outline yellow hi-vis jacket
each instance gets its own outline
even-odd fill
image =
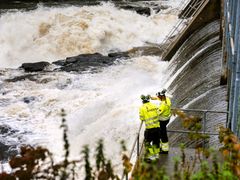
[[[146,129],[149,129],[156,128],[160,127],[159,119],[158,110],[157,111],[158,107],[156,105],[149,102],[145,103],[139,108],[139,116],[141,121],[145,121],[145,125]]]
[[[170,98],[166,97],[166,100],[165,101],[161,101],[159,108],[159,119],[160,121],[164,121],[170,119],[171,115],[171,102]]]

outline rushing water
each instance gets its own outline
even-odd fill
[[[50,62],[80,54],[98,52],[104,54],[111,52],[124,51],[144,45],[148,42],[155,43],[160,43],[176,21],[178,16],[168,9],[159,13],[154,12],[149,16],[140,15],[133,11],[122,9],[112,3],[108,2],[96,5],[66,5],[58,7],[39,4],[35,7],[3,11],[0,17],[0,95],[0,104],[1,140],[3,156],[6,161],[7,156],[5,148],[10,146],[10,155],[16,153],[15,151],[21,144],[40,145],[46,146],[59,157],[63,155],[62,138],[62,133],[59,127],[61,120],[59,113],[62,108],[66,110],[69,129],[69,134],[72,156],[79,156],[82,145],[88,144],[93,148],[99,138],[104,138],[105,148],[109,158],[113,159],[114,164],[121,161],[115,157],[120,151],[120,141],[125,140],[129,149],[132,144],[140,122],[138,118],[138,108],[141,104],[140,94],[155,94],[164,84],[168,75],[167,68],[168,62],[163,62],[156,56],[138,56],[125,61],[117,61],[115,65],[104,68],[97,73],[86,72],[82,74],[61,72],[46,72],[38,73],[35,80],[27,79],[15,82],[9,82],[5,80],[26,74],[21,70],[17,69],[22,63],[29,62],[46,61]],[[173,6],[175,1],[168,1],[169,5]],[[164,0],[157,3],[166,3]]]
[[[112,3],[95,1],[84,1],[84,5],[71,1],[67,4],[52,3],[44,4],[29,3],[6,5],[2,7],[0,21],[0,117],[0,127],[1,135],[0,144],[1,152],[5,153],[2,159],[6,160],[11,154],[15,154],[20,145],[26,144],[47,146],[59,158],[63,155],[62,136],[60,127],[61,118],[59,114],[62,108],[66,110],[71,150],[71,156],[79,156],[81,148],[84,144],[89,144],[92,150],[99,138],[104,138],[106,152],[115,165],[120,163],[120,141],[125,139],[128,149],[130,149],[138,129],[140,122],[138,118],[138,109],[141,104],[140,94],[154,94],[163,87],[167,87],[173,99],[173,106],[178,107],[217,110],[226,110],[226,87],[220,86],[221,62],[221,44],[219,38],[219,22],[215,21],[198,30],[183,44],[170,62],[164,62],[157,56],[142,56],[141,53],[125,61],[116,61],[113,65],[105,67],[94,73],[90,71],[78,73],[57,72],[53,71],[36,73],[25,73],[21,70],[17,69],[22,63],[44,61],[51,62],[68,57],[86,53],[93,53],[97,52],[105,55],[109,53],[127,51],[137,47],[160,43],[177,20],[176,11],[180,1],[176,0],[170,1],[113,1]],[[225,122],[225,116],[208,114],[207,130],[212,131]],[[152,7],[151,16],[142,15],[121,7],[131,4]],[[183,135],[170,135],[172,145],[177,145],[182,141],[190,146],[192,142],[186,140]],[[30,78],[13,82],[7,80],[27,74]],[[154,7],[164,5],[171,7],[159,12],[154,11]],[[179,129],[181,125],[176,119],[169,127]],[[212,145],[216,142],[216,138],[211,138]],[[50,69],[55,67],[51,64]]]
[[[148,42],[155,43],[159,43],[168,31],[172,24],[177,19],[174,15],[158,13],[148,17],[137,14],[136,12],[120,9],[110,3],[106,3],[102,5],[77,7],[78,6],[58,7],[60,8],[40,6],[36,9],[31,11],[21,11],[5,13],[1,15],[0,24],[0,41],[1,45],[0,56],[1,62],[0,67],[18,67],[22,62],[53,61],[59,59],[84,53],[90,53],[99,52],[105,54],[111,51],[124,51],[136,46],[141,46]]]

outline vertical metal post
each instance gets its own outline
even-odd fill
[[[139,143],[140,145],[139,140],[139,134],[138,132],[137,139],[137,160],[139,158],[140,154],[140,148],[139,145],[140,147]]]
[[[239,15],[237,14],[239,10],[238,11],[238,7],[239,1],[237,5],[236,2],[237,2],[236,0],[234,4],[232,4],[232,10],[229,14],[231,15],[232,22],[231,23],[232,27],[231,40],[233,43],[234,48],[233,51],[233,55],[232,66],[231,71],[232,69],[231,86],[231,93],[233,98],[230,100],[232,101],[231,104],[232,104],[231,109],[232,107],[231,116],[231,130],[235,133],[237,133],[238,125],[238,118],[237,120],[238,114],[238,95],[239,97],[238,89],[238,85],[239,81],[237,76],[238,66],[238,49],[239,43],[238,39],[239,34],[238,30],[239,30],[238,24],[239,26]]]
[[[230,17],[229,17],[231,20],[228,26],[231,27],[230,32],[230,43],[231,41],[230,47],[230,51],[232,56],[231,65],[232,76],[231,77],[231,98],[231,107],[232,111],[231,120],[231,130],[234,131],[236,125],[235,116],[235,110],[234,106],[235,102],[235,94],[236,70],[236,63],[235,52],[235,44],[237,43],[234,43],[235,39],[234,38],[235,34],[234,27],[234,19],[235,21],[234,13],[234,9],[237,7],[234,7],[234,3],[232,0],[230,6],[231,8],[228,13]]]
[[[237,92],[236,97],[238,98],[238,102],[236,102],[238,107],[237,109],[238,109],[237,115],[238,113],[237,119],[238,121],[237,128],[238,126],[237,130],[237,134],[239,138],[240,136],[240,44],[238,44],[237,59],[237,84],[238,82],[237,86],[237,90],[236,90]],[[237,13],[237,20],[238,24],[236,25],[237,29],[236,30],[238,33],[236,39],[237,42],[240,42],[240,21],[239,23],[240,19],[240,3],[238,0]]]
[[[225,0],[224,3],[224,14],[225,30],[225,40],[226,42],[225,47],[227,63],[228,69],[229,69],[228,74],[228,79],[232,80],[231,79],[231,75],[232,77],[231,70],[231,64],[230,60],[231,62],[229,51],[230,53],[229,48],[229,31],[228,27],[229,21],[228,14],[229,10],[228,12],[229,6],[229,0]],[[232,103],[231,98],[232,100],[231,93],[231,81],[229,85],[229,80],[228,82],[228,89],[229,93],[228,106],[229,113],[230,112],[228,116],[228,122],[227,127],[231,128],[231,123],[232,107]]]
[[[206,112],[207,114],[206,110],[203,115],[203,132],[205,136],[206,130]],[[205,149],[206,146],[206,142],[204,138],[203,140],[203,146]]]
[[[233,119],[233,124],[232,128],[233,132],[237,134],[239,136],[239,114],[239,98],[240,92],[239,88],[240,80],[240,44],[239,46],[240,40],[240,32],[239,28],[240,22],[239,24],[240,18],[240,9],[239,11],[240,5],[240,1],[237,1],[237,4],[235,4],[235,26],[234,38],[235,36],[234,43],[234,47],[235,47],[234,51],[235,55],[234,57],[235,65],[234,70],[235,68],[235,74],[233,94],[234,94],[233,107],[233,116],[232,121]]]

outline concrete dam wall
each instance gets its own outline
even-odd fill
[[[173,107],[192,109],[197,109],[219,111],[227,111],[227,89],[226,85],[221,85],[222,57],[221,28],[221,23],[220,18],[203,24],[200,28],[192,32],[178,48],[174,54],[170,61],[170,65],[171,77],[176,76],[172,81],[168,89],[172,95],[172,99]],[[221,126],[225,126],[226,122],[226,114],[222,113],[208,113],[206,116],[206,123],[205,127],[207,132],[218,132],[218,128]],[[197,142],[191,141],[188,139],[187,134],[169,132],[169,135],[171,146],[178,146],[180,143],[184,143],[187,147],[191,147],[195,146]],[[183,130],[181,120],[176,117],[168,127],[169,130]],[[214,135],[210,137],[208,145],[213,146],[218,146],[218,136]],[[189,113],[203,119],[203,113]]]

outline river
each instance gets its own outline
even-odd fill
[[[164,87],[169,75],[168,66],[169,62],[164,62],[156,55],[145,55],[137,54],[125,61],[118,60],[111,66],[100,68],[97,72],[87,71],[81,73],[71,72],[54,72],[26,73],[18,68],[22,63],[44,61],[51,62],[80,54],[93,53],[97,52],[106,55],[112,52],[121,52],[130,50],[135,47],[140,47],[150,44],[159,44],[177,20],[179,1],[173,0],[170,1],[113,1],[109,2],[91,1],[81,1],[81,5],[74,0],[69,3],[60,2],[42,3],[28,2],[1,2],[0,29],[0,110],[1,144],[2,163],[6,163],[8,157],[17,153],[21,145],[25,144],[46,146],[54,153],[57,159],[61,159],[63,151],[60,110],[64,108],[67,114],[66,118],[69,128],[69,133],[71,157],[79,157],[82,145],[89,144],[93,150],[98,139],[103,138],[107,156],[117,165],[121,165],[120,146],[120,141],[125,139],[128,150],[130,149],[140,124],[138,113],[138,109],[141,104],[140,94],[154,94]],[[129,4],[151,8],[151,14],[148,16],[136,13],[136,11],[121,8]],[[34,74],[36,79],[24,79],[14,82],[6,81],[12,78],[22,76],[27,74]],[[166,7],[156,12],[154,7]],[[56,66],[51,65],[49,71]]]

